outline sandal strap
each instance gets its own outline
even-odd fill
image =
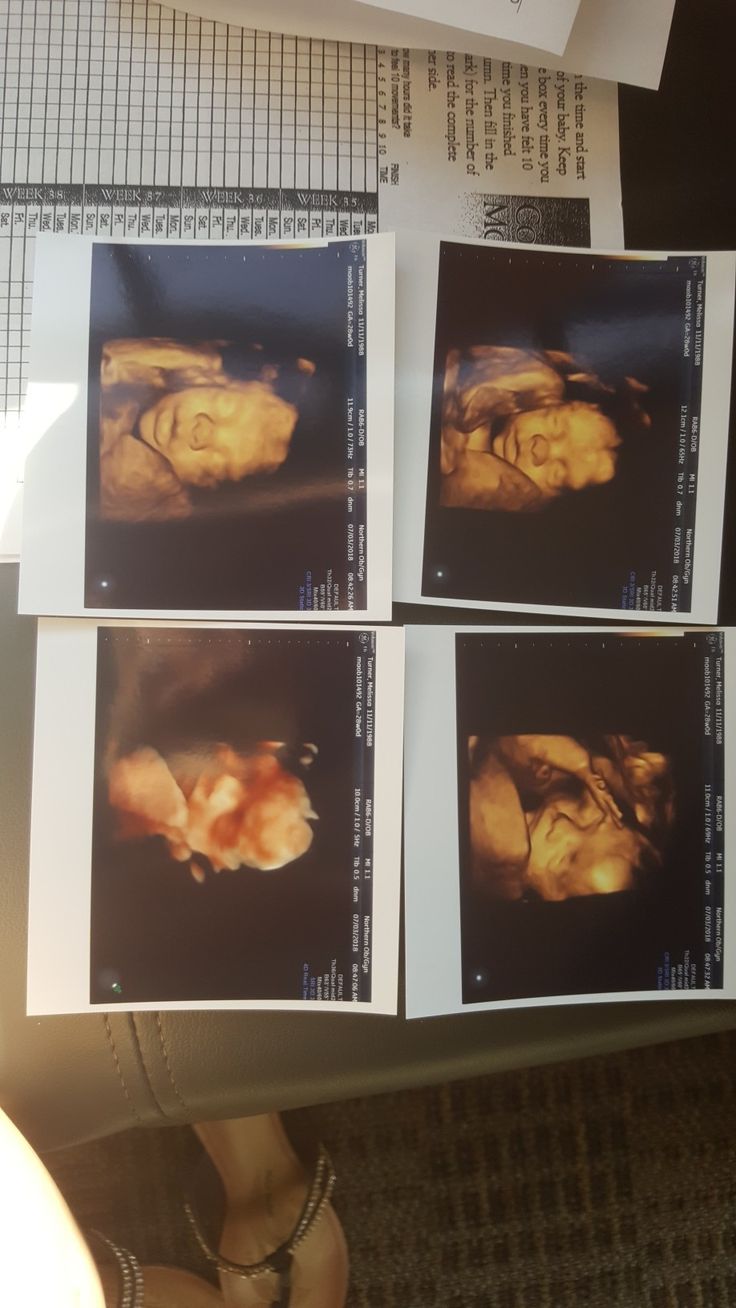
[[[143,1308],[144,1300],[144,1284],[142,1271],[136,1256],[112,1240],[96,1229],[90,1228],[87,1233],[104,1247],[117,1266],[119,1278],[117,1308]]]
[[[292,1261],[296,1250],[322,1216],[333,1192],[336,1179],[334,1167],[324,1146],[320,1145],[312,1180],[300,1213],[290,1235],[274,1250],[264,1258],[252,1264],[242,1264],[229,1259],[212,1248],[202,1229],[192,1203],[188,1199],[184,1205],[184,1211],[198,1244],[205,1257],[221,1272],[250,1279],[271,1273],[279,1277],[279,1298],[275,1302],[275,1308],[288,1308],[290,1294]]]

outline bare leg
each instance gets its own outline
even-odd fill
[[[143,1282],[145,1308],[223,1308],[224,1301],[219,1291],[203,1279],[179,1268],[164,1266],[141,1266]],[[113,1308],[119,1303],[119,1279],[116,1269],[109,1264],[100,1268],[100,1276],[104,1287],[106,1304]]]
[[[233,1262],[250,1266],[263,1260],[288,1241],[300,1219],[311,1181],[288,1141],[278,1114],[196,1124],[194,1128],[218,1171],[225,1190],[227,1205],[225,1222],[219,1245],[219,1254]],[[304,1238],[293,1251],[290,1308],[344,1308],[348,1279],[348,1254],[342,1229],[332,1206],[327,1202]],[[226,1308],[253,1308],[278,1302],[279,1277],[271,1271],[249,1279],[221,1269],[220,1280]]]

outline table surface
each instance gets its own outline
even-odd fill
[[[15,615],[17,567],[0,567],[0,806],[4,836],[0,848],[0,1101],[40,1145],[67,1143],[132,1124],[284,1108],[711,1031],[736,1025],[736,1003],[725,1001],[620,1004],[473,1014],[408,1023],[402,1019],[323,1014],[176,1014],[157,1022],[155,1015],[29,1019],[25,1017],[25,942],[35,623]],[[626,239],[628,247],[693,250],[732,247],[736,231],[736,194],[731,177],[734,109],[722,51],[733,50],[736,20],[730,0],[679,0],[660,93],[624,87],[620,91],[621,159]],[[731,460],[727,482],[720,622],[736,623],[734,471]],[[397,604],[393,615],[397,622],[525,622],[524,617]]]

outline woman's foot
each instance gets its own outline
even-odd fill
[[[143,1301],[145,1308],[223,1308],[224,1301],[220,1292],[206,1281],[191,1273],[175,1267],[151,1265],[138,1268],[142,1279]],[[105,1296],[105,1303],[113,1308],[120,1302],[120,1279],[117,1267],[106,1262],[99,1270]]]
[[[196,1124],[194,1128],[220,1176],[225,1191],[226,1215],[218,1247],[220,1284],[226,1308],[259,1308],[266,1305],[287,1305],[291,1308],[344,1308],[348,1278],[348,1256],[343,1230],[329,1200],[334,1178],[328,1158],[322,1151],[312,1175],[305,1170],[290,1144],[278,1114]],[[264,1268],[255,1275],[241,1275],[227,1266],[230,1262],[252,1270],[269,1259],[279,1270]]]

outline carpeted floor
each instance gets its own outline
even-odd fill
[[[292,1130],[315,1129],[331,1151],[339,1176],[335,1202],[351,1251],[351,1308],[732,1308],[736,1305],[736,1032],[633,1052],[322,1107],[285,1116]],[[173,1129],[134,1132],[51,1155],[45,1159],[82,1226],[94,1225],[136,1252],[142,1261],[170,1262],[207,1274],[181,1213],[181,1199],[200,1148],[189,1129]]]

